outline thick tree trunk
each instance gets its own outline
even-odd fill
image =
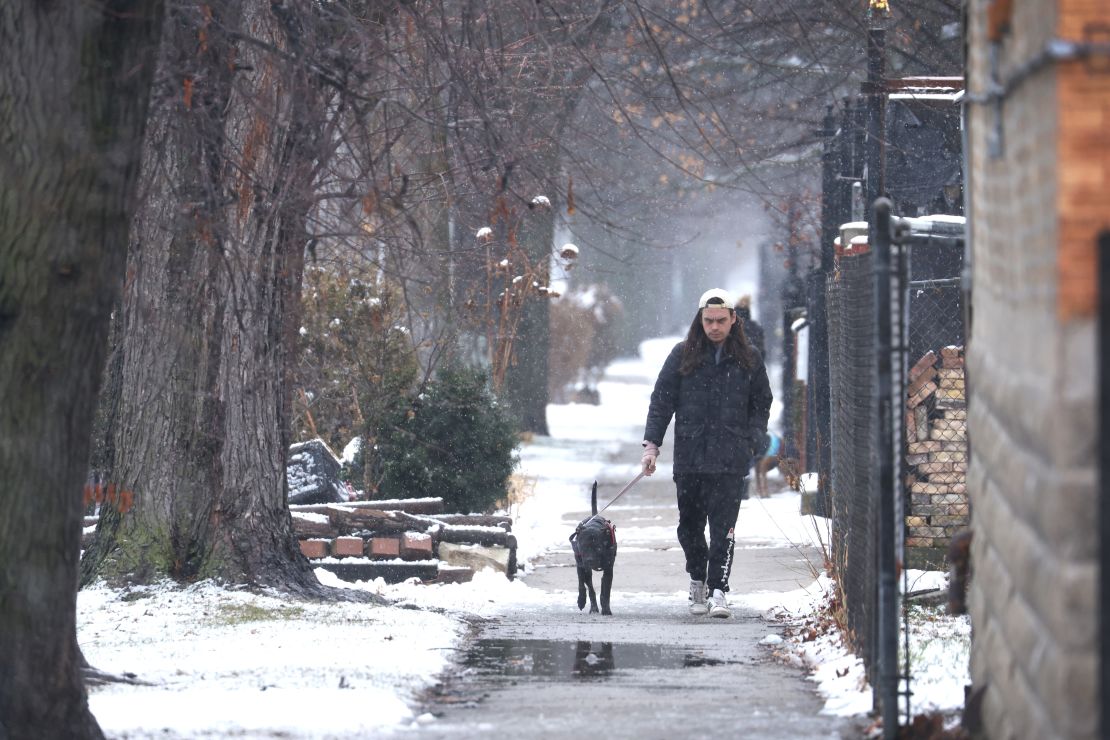
[[[90,711],[79,671],[81,660],[76,640],[76,585],[84,484],[98,384],[104,367],[110,311],[122,281],[128,225],[160,25],[160,2],[48,3],[13,1],[0,4],[0,172],[0,582],[0,738],[102,738]]]
[[[124,303],[123,385],[113,477],[135,497],[132,509],[101,516],[97,542],[84,570],[87,579],[95,573],[145,580],[165,575],[186,581],[204,577],[314,591],[319,586],[296,543],[286,501],[285,466],[289,438],[290,374],[314,159],[313,136],[319,112],[304,68],[294,60],[306,39],[287,22],[306,19],[307,7],[230,1],[180,6],[168,21],[159,77],[169,85],[153,116],[149,164],[143,171],[147,199],[133,230]]]

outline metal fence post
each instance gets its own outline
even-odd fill
[[[892,226],[891,221],[891,202],[884,197],[873,201],[869,241],[873,246],[875,291],[878,435],[875,447],[877,455],[877,477],[874,498],[878,515],[877,571],[878,575],[877,634],[877,670],[879,685],[875,687],[880,705],[884,738],[896,738],[898,726],[898,603],[896,561],[894,441],[893,366],[892,358],[893,342],[891,259]]]
[[[885,29],[875,28],[868,31],[867,115],[866,192],[866,203],[873,204],[885,192],[885,105],[886,97],[882,88],[885,72]]]

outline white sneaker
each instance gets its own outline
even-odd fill
[[[709,608],[707,601],[707,584],[703,581],[691,580],[689,590],[689,614],[698,616],[705,615]]]
[[[719,589],[714,589],[712,594],[709,598],[709,607],[708,612],[710,617],[721,618],[728,618],[732,615],[726,599],[725,593]]]

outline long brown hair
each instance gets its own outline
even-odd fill
[[[704,330],[702,323],[702,309],[699,309],[692,322],[684,343],[679,373],[683,375],[688,375],[700,366],[705,360],[711,343]],[[756,353],[746,338],[743,327],[743,320],[730,308],[730,312],[736,319],[723,343],[723,352],[730,358],[746,369],[755,369],[757,361]]]

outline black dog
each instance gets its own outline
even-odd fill
[[[592,491],[592,516],[582,521],[570,537],[578,574],[578,609],[584,609],[588,590],[591,614],[599,611],[592,578],[592,570],[602,571],[601,590],[601,614],[611,615],[610,598],[617,547],[615,528],[611,521],[599,515],[597,505],[597,482],[594,481]]]

